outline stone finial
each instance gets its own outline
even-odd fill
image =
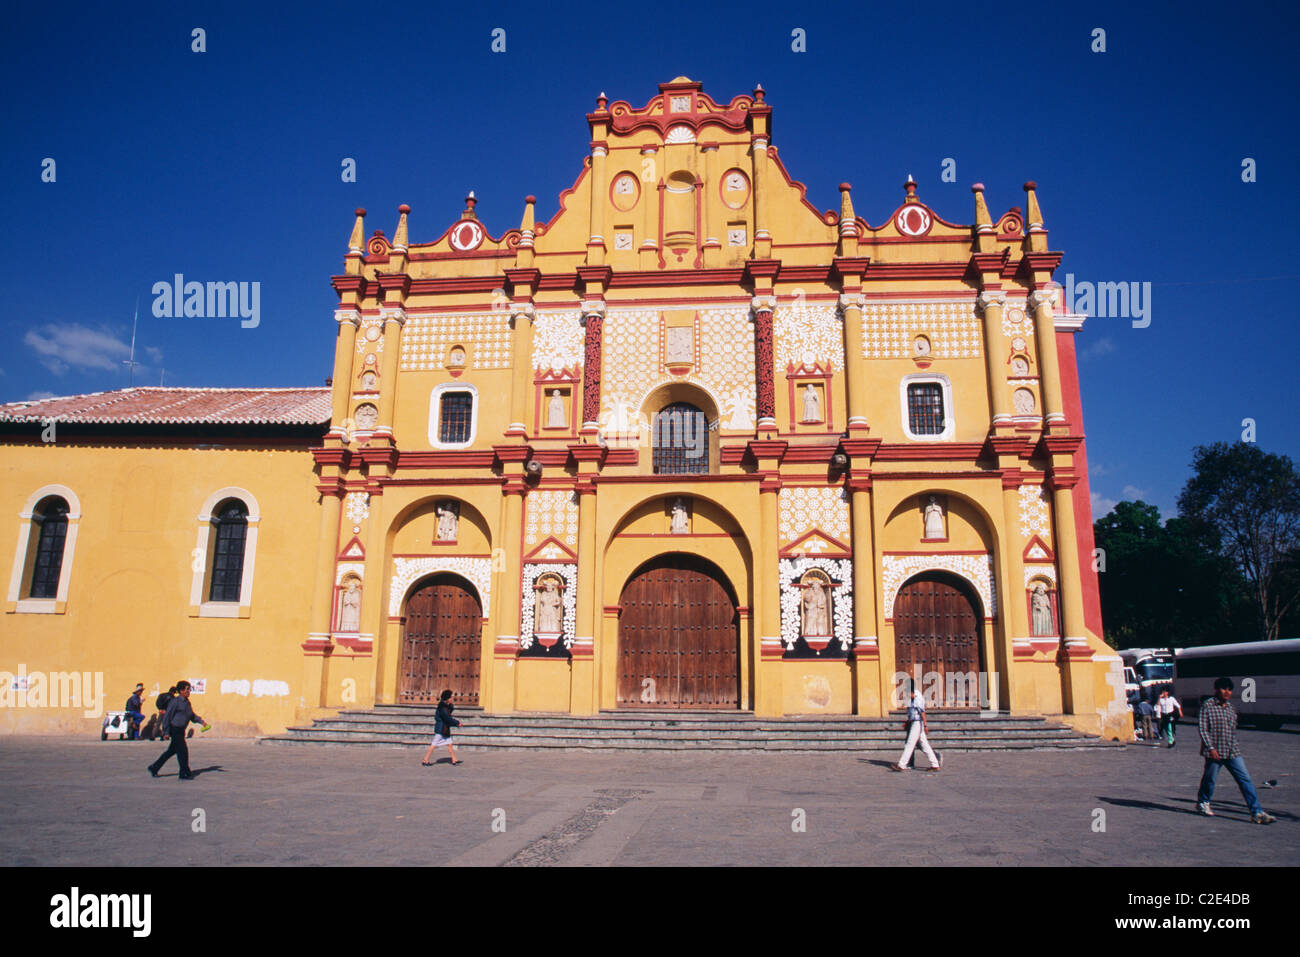
[[[477,199],[473,190],[470,190],[465,200],[466,207],[462,214],[462,219],[477,219],[475,211],[475,207],[477,203]]]
[[[601,91],[598,95],[597,100],[597,111],[603,111],[607,108],[608,98],[605,92]]]
[[[841,240],[840,255],[857,255],[857,235],[856,217],[851,198],[851,184],[843,181],[839,186],[841,197],[839,224],[839,231]]]
[[[405,251],[408,245],[408,215],[410,211],[410,206],[406,204],[399,205],[399,220],[395,232],[393,240],[393,248]]]
[[[910,203],[919,202],[919,200],[916,196],[917,183],[909,173],[906,182],[904,183],[905,193],[905,201]]]
[[[358,208],[354,211],[356,217],[349,241],[349,253],[359,254],[363,252],[364,238],[364,218],[367,211],[363,208]]]
[[[975,224],[980,231],[991,230],[992,226],[991,217],[984,194],[984,183],[976,183],[971,186],[971,190],[975,197]]]
[[[753,90],[754,103],[763,103],[765,100],[765,92],[761,83],[758,83]]]
[[[1028,181],[1023,185],[1027,195],[1026,233],[1031,251],[1046,251],[1047,247],[1046,235],[1047,231],[1043,223],[1043,218],[1036,194],[1037,184],[1033,181]]]

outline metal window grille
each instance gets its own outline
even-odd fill
[[[943,388],[940,383],[920,383],[908,385],[908,411],[910,431],[915,435],[938,435],[944,432]]]
[[[216,521],[216,533],[209,601],[238,602],[240,597],[247,526],[247,513],[242,503],[230,502],[221,508]]]
[[[708,423],[702,410],[688,403],[678,402],[667,406],[656,415],[654,423],[652,461],[654,474],[708,474],[709,467]]]
[[[472,429],[472,417],[473,395],[468,392],[447,392],[442,395],[440,414],[440,443],[463,443],[469,441]]]
[[[40,529],[32,578],[30,598],[56,598],[66,538],[68,506],[61,498],[48,503],[39,517]]]

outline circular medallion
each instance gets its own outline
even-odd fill
[[[381,335],[379,327],[375,325],[367,326],[367,328],[364,335],[366,340],[373,342],[377,340]]]
[[[1026,342],[1024,338],[1017,336],[1012,341],[1012,346],[1015,351],[1024,351],[1026,348]]]
[[[636,176],[629,172],[624,172],[617,176],[611,184],[611,200],[614,206],[621,211],[631,210],[637,203],[640,193],[640,186]]]
[[[748,178],[741,170],[734,168],[729,170],[724,174],[720,183],[720,195],[725,205],[732,209],[739,209],[744,206],[750,196],[750,186]]]
[[[463,220],[451,229],[449,237],[450,244],[455,250],[464,252],[476,249],[483,241],[485,234],[481,225],[476,220]]]
[[[908,205],[901,209],[895,216],[895,223],[900,232],[909,236],[922,236],[928,232],[932,224],[932,216],[927,210],[919,205]]]
[[[365,358],[365,362],[367,365],[371,365],[375,364],[376,359],[374,353],[368,353]]]

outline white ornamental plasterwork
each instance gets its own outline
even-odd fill
[[[574,492],[561,490],[548,490],[530,493],[526,499],[527,517],[525,527],[525,545],[533,546],[552,536],[571,548],[576,548],[578,537],[578,521],[579,509]]]
[[[787,487],[782,488],[778,494],[780,544],[784,547],[811,529],[816,528],[844,543],[848,543],[850,516],[846,489],[838,487]]]
[[[489,617],[491,558],[444,557],[434,556],[417,558],[396,558],[390,592],[389,617],[398,617],[401,613],[403,599],[412,584],[418,579],[426,575],[442,572],[448,572],[462,576],[471,582],[480,595],[482,618]]]
[[[375,353],[383,353],[385,338],[383,334],[384,319],[380,317],[369,317],[362,319],[357,331],[356,342],[356,351],[360,354],[364,353],[373,343]]]
[[[649,385],[661,378],[658,369],[660,312],[650,310],[624,310],[612,309],[607,311],[602,330],[601,394],[601,424],[604,429],[619,432],[632,432],[649,423],[639,423],[640,403]]]
[[[1051,525],[1050,506],[1047,491],[1043,485],[1024,484],[1018,489],[1020,509],[1020,534],[1026,539],[1037,534],[1046,543],[1050,544]]]
[[[910,358],[914,355],[916,335],[926,335],[930,344],[930,355],[936,358],[977,358],[982,356],[982,330],[973,299],[912,302],[868,302],[863,311],[863,355],[867,358]]]
[[[442,369],[449,350],[458,344],[468,351],[468,363],[478,369],[510,368],[511,329],[507,310],[483,313],[447,314],[408,317],[403,331],[401,345],[401,370],[418,371]]]
[[[349,574],[353,574],[359,579],[364,579],[364,563],[341,563],[337,566],[336,573],[336,585],[341,584],[344,578]]]
[[[536,371],[574,369],[583,363],[585,346],[584,331],[578,310],[555,312],[538,312],[533,324],[532,365]]]
[[[368,504],[369,494],[365,492],[351,492],[346,496],[345,513],[350,523],[355,526],[359,525],[370,515]]]
[[[1032,579],[1037,578],[1044,578],[1050,582],[1054,588],[1057,583],[1056,571],[1052,565],[1034,565],[1024,567],[1024,584],[1027,589]]]
[[[710,393],[718,403],[721,428],[742,430],[753,429],[756,413],[753,337],[747,307],[699,308],[699,365],[684,376],[669,378],[660,368],[660,311],[609,309],[603,327],[601,424],[609,431],[625,433],[649,428],[650,422],[642,419],[641,404],[652,387],[668,381],[682,381],[697,384]]]
[[[791,649],[802,633],[801,607],[802,589],[791,583],[812,569],[820,569],[838,584],[832,590],[833,633],[844,650],[853,648],[853,630],[852,561],[848,559],[827,559],[804,557],[796,559],[780,559],[779,566],[781,589],[781,640],[784,648]]]
[[[834,304],[804,305],[778,308],[775,312],[773,325],[775,366],[779,375],[790,366],[811,365],[815,362],[828,363],[837,371],[845,368],[843,356],[843,326]]]
[[[1032,340],[1032,316],[1028,310],[1026,301],[1022,299],[1009,299],[1004,306],[1001,319],[1003,335],[1010,339],[1020,337],[1025,338],[1027,342]]]
[[[521,596],[521,632],[519,643],[522,649],[529,649],[534,642],[535,585],[539,576],[548,573],[559,574],[566,584],[562,595],[563,627],[562,643],[566,649],[571,649],[576,631],[576,564],[571,563],[553,564],[537,564],[529,563],[524,565]]]
[[[933,554],[886,554],[882,556],[883,589],[885,597],[885,618],[893,619],[894,605],[899,590],[907,579],[921,572],[937,570],[949,571],[965,579],[974,586],[983,604],[985,616],[992,617],[997,614],[996,595],[992,555],[986,554],[978,555],[937,553]]]
[[[696,382],[711,392],[718,401],[721,428],[744,431],[754,428],[756,413],[756,386],[753,331],[748,318],[748,307],[720,309],[702,309],[699,313],[700,325],[699,368],[686,377],[687,381]]]

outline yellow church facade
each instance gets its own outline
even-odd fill
[[[336,291],[334,371],[328,389],[137,390],[0,406],[6,466],[0,500],[15,540],[0,650],[0,672],[103,672],[112,708],[136,682],[203,679],[195,710],[227,729],[266,734],[343,707],[432,702],[443,689],[492,713],[708,710],[879,716],[898,706],[903,673],[919,682],[934,704],[1056,716],[1085,732],[1129,736],[1120,660],[1102,641],[1074,340],[1084,318],[1065,314],[1034,184],[1025,204],[993,218],[977,183],[973,224],[950,223],[927,205],[910,177],[895,213],[875,227],[856,215],[847,183],[837,210],[817,211],[779,159],[764,91],[715,102],[698,83],[678,77],[642,106],[597,98],[583,170],[545,223],[528,196],[520,225],[493,237],[472,198],[432,242],[412,242],[405,205],[391,238],[356,218]],[[0,713],[4,730],[75,729],[92,720],[68,709],[19,707],[15,698]]]

